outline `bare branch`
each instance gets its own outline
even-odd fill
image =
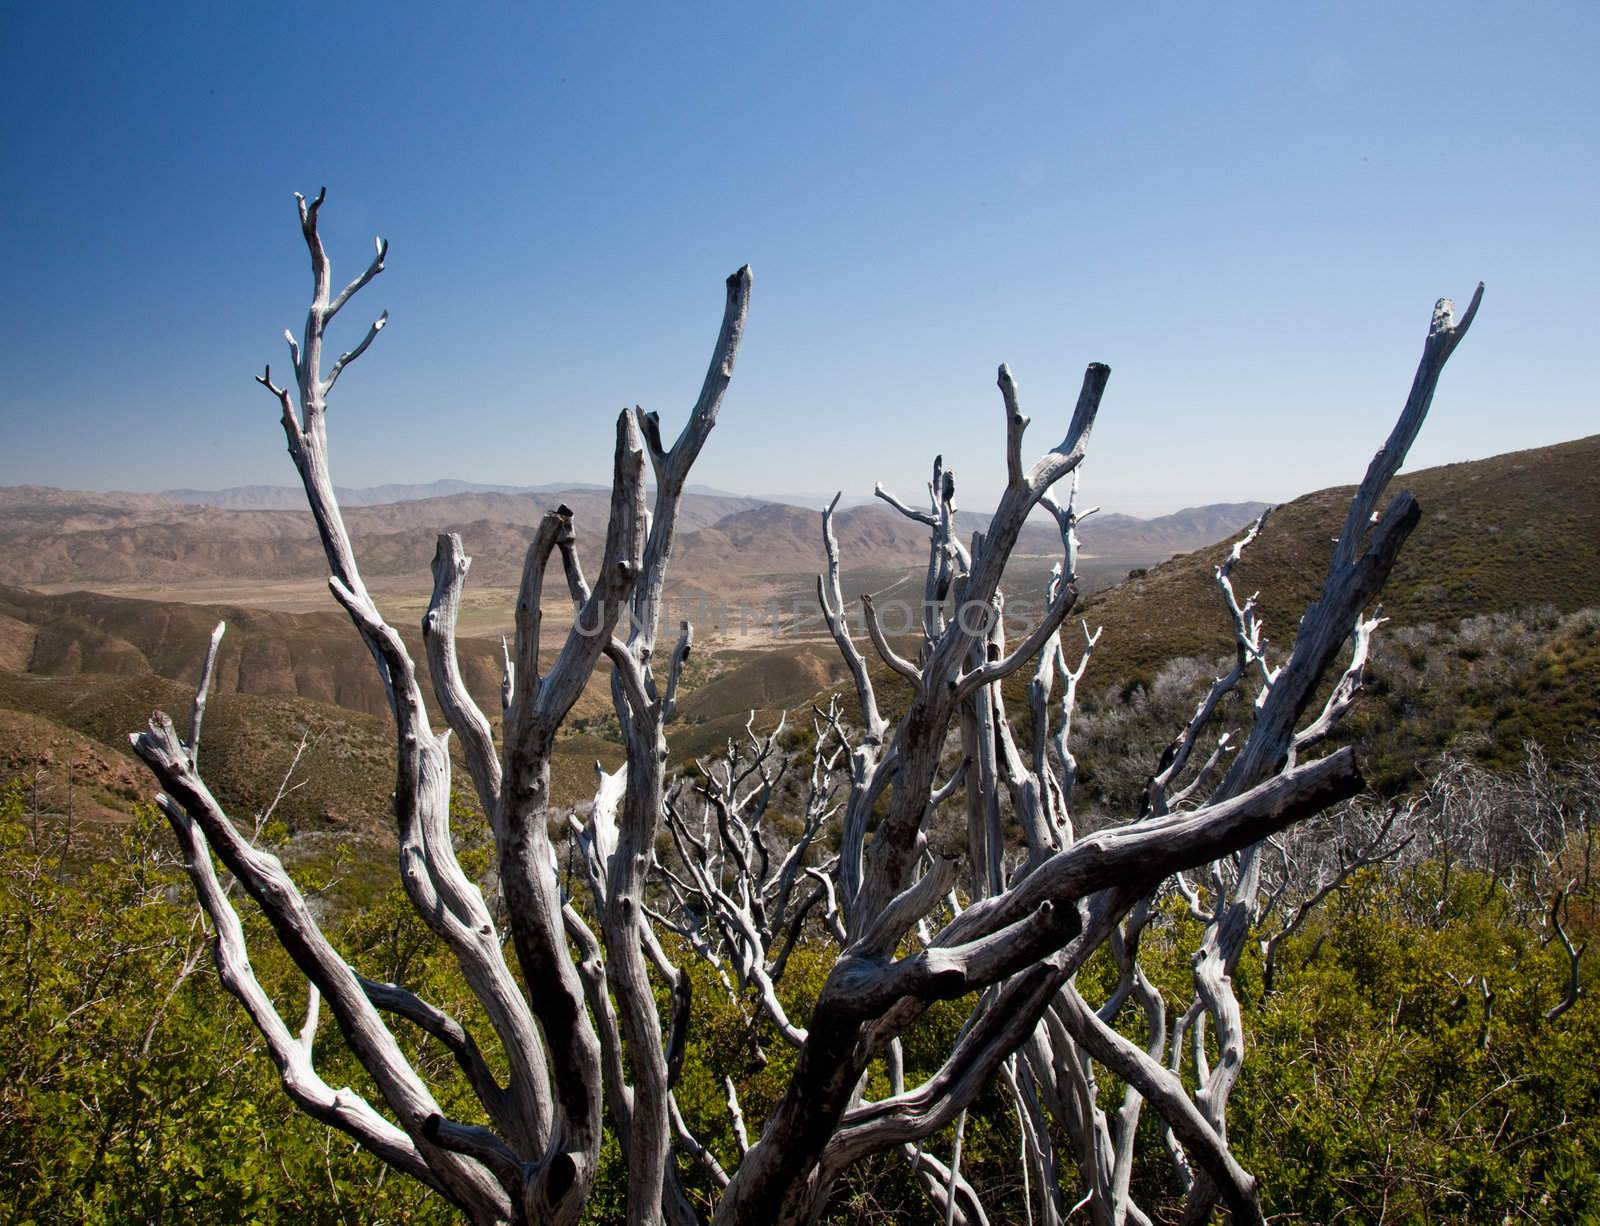
[[[198,752],[203,721],[220,645],[226,629],[226,622],[219,621],[210,638],[193,701],[190,734],[187,745],[191,769],[198,769]]]
[[[1457,327],[1449,299],[1439,300],[1409,397],[1386,444],[1376,453],[1352,501],[1343,531],[1331,557],[1322,592],[1302,617],[1291,652],[1256,715],[1251,734],[1218,788],[1218,796],[1252,785],[1278,766],[1290,752],[1294,726],[1310,701],[1316,685],[1356,623],[1359,612],[1373,602],[1391,570],[1402,546],[1421,516],[1409,493],[1396,495],[1374,527],[1371,523],[1376,502],[1401,464],[1424,419],[1446,361],[1475,316],[1483,292],[1481,283],[1466,315]]]
[[[436,1113],[424,1123],[422,1131],[427,1139],[442,1149],[474,1159],[493,1171],[502,1184],[519,1196],[529,1171],[513,1151],[490,1130],[480,1126],[459,1124]]]
[[[934,861],[926,873],[882,909],[871,925],[846,951],[847,955],[862,958],[882,957],[888,955],[919,919],[927,914],[956,880],[957,863],[953,858],[941,857]]]
[[[1292,756],[1325,738],[1349,709],[1361,687],[1372,636],[1377,627],[1388,620],[1381,616],[1381,605],[1371,618],[1358,618],[1352,633],[1352,657],[1343,674],[1335,685],[1318,717],[1309,725],[1296,734],[1292,743]]]
[[[300,445],[301,429],[288,390],[273,383],[269,364],[262,375],[256,376],[255,380],[270,392],[280,403],[283,427],[289,439],[291,455],[295,454]]]
[[[435,695],[448,723],[460,742],[484,813],[492,818],[498,808],[501,779],[501,769],[488,720],[471,696],[461,675],[456,648],[456,628],[462,592],[472,560],[464,554],[461,538],[453,533],[439,535],[432,567],[434,587],[428,610],[422,620],[422,631]]]
[[[1254,1182],[1228,1152],[1226,1109],[1244,1054],[1244,1025],[1231,977],[1250,934],[1262,945],[1268,987],[1276,945],[1359,866],[1398,852],[1393,823],[1355,809],[1307,835],[1334,849],[1310,851],[1282,830],[1354,793],[1361,784],[1350,749],[1299,762],[1353,704],[1379,616],[1367,614],[1421,512],[1405,493],[1376,514],[1480,296],[1458,324],[1441,301],[1401,419],[1356,492],[1322,586],[1278,667],[1269,665],[1254,597],[1240,602],[1230,577],[1259,520],[1215,573],[1235,637],[1234,667],[1214,681],[1151,775],[1140,820],[1075,839],[1069,803],[1077,770],[1068,743],[1076,692],[1100,632],[1070,668],[1059,630],[1076,597],[1078,475],[1110,371],[1089,365],[1061,442],[1024,464],[1025,417],[1010,368],[997,372],[1006,418],[1006,487],[969,551],[957,537],[954,474],[935,458],[925,511],[875,487],[876,498],[930,532],[918,650],[897,653],[872,596],[863,597],[867,635],[889,669],[912,687],[891,730],[848,622],[832,501],[823,512],[822,615],[854,681],[865,732],[847,727],[835,699],[816,713],[809,759],[750,721],[692,776],[669,776],[667,740],[694,640],[687,622],[659,677],[657,643],[682,494],[719,415],[745,326],[752,278],[747,267],[728,278],[721,326],[697,400],[670,447],[658,416],[636,405],[618,416],[606,537],[592,585],[579,559],[573,511],[559,506],[538,524],[523,565],[513,641],[502,640],[501,744],[466,687],[455,642],[468,561],[459,537],[440,537],[424,634],[432,689],[451,731],[435,733],[414,660],[365,587],[335,493],[326,426],[327,393],[386,325],[387,312],[323,373],[326,325],[384,268],[387,246],[336,295],[319,228],[322,192],[297,206],[314,280],[302,334],[289,336],[293,388],[258,379],[275,397],[329,568],[329,587],[372,656],[394,720],[396,832],[402,880],[411,906],[453,954],[503,1053],[504,1086],[462,1024],[404,988],[363,978],[334,951],[287,871],[235,828],[198,775],[198,744],[223,628],[212,636],[185,744],[160,714],[134,744],[155,775],[202,905],[217,927],[221,976],[259,1028],[295,1102],[443,1195],[478,1226],[527,1221],[576,1226],[597,1174],[608,1119],[626,1168],[628,1217],[643,1226],[696,1221],[673,1151],[702,1167],[720,1226],[810,1222],[849,1163],[899,1147],[943,1220],[979,1226],[988,1218],[961,1166],[967,1110],[1001,1077],[1017,1105],[1027,1208],[1045,1226],[1069,1217],[1052,1130],[1065,1134],[1095,1226],[1150,1223],[1131,1193],[1142,1103],[1156,1104],[1194,1223],[1208,1219],[1219,1196],[1236,1221],[1262,1221]],[[694,1017],[692,983],[657,924],[708,963],[748,1024],[741,1040],[759,1062],[763,1014],[796,1050],[786,1086],[753,1145],[732,1080],[724,1084],[741,1162],[731,1174],[691,1132],[675,1098]],[[586,821],[567,818],[595,906],[589,922],[566,900],[551,831],[556,736],[604,654],[626,761],[600,778]],[[1139,965],[1139,944],[1171,876],[1206,935],[1193,962],[1194,1001],[1168,1032],[1166,1002]],[[250,972],[240,925],[210,863],[213,851],[255,901],[307,984],[305,1023],[292,1032]],[[1040,621],[1008,652],[1001,582],[1035,507],[1054,517],[1064,550]],[[450,824],[452,734],[458,739],[494,835],[497,912],[458,861]],[[967,1023],[933,1076],[907,1090],[900,1038],[936,1001],[974,995]],[[482,1106],[447,1117],[384,1020],[406,1018],[453,1057]],[[840,949],[803,1029],[788,1017],[776,983],[817,922]],[[325,1004],[378,1096],[374,1105],[317,1077],[315,1037]],[[956,896],[957,862],[930,853],[932,814],[965,790],[970,891]],[[1224,769],[1230,739],[1210,729],[1224,699],[1254,675],[1262,683],[1248,739]],[[1033,660],[1031,755],[1019,749],[1000,682]],[[543,643],[545,584],[558,554],[576,624]],[[1118,977],[1097,1011],[1079,996],[1072,977],[1104,946]],[[1567,934],[1564,890],[1546,922],[1567,953],[1571,985],[1551,1021],[1578,999],[1580,947]],[[1351,659],[1315,719],[1300,725],[1349,638]],[[948,1166],[929,1156],[923,1142],[953,1123],[957,1145]],[[504,911],[520,974],[511,974],[494,917]],[[867,1101],[874,1062],[889,1071],[889,1097]],[[1122,1036],[1130,1006],[1143,1016],[1143,1047]],[[1118,1109],[1098,1081],[1106,1069],[1124,1080]],[[1487,1046],[1495,995],[1478,977]],[[645,458],[656,473],[652,515],[646,504]],[[1192,760],[1203,735],[1215,748],[1196,772]],[[1058,678],[1065,686],[1050,753]],[[1002,823],[1021,826],[1023,856]],[[962,763],[948,773],[957,729]],[[959,613],[994,610],[982,626]]]
[[[936,528],[940,525],[932,513],[917,510],[902,502],[880,484],[874,486],[874,495],[885,502],[905,517],[931,528]]]
[[[507,1095],[490,1070],[472,1036],[459,1021],[397,984],[379,982],[358,974],[358,979],[369,1000],[380,1009],[409,1021],[438,1041],[448,1050],[467,1078],[479,1100],[504,1132],[513,1132],[516,1126],[507,1112]]]
[[[633,594],[633,621],[628,638],[631,647],[644,657],[653,652],[659,620],[663,584],[675,537],[678,505],[690,470],[715,425],[731,377],[747,318],[754,274],[747,264],[727,278],[724,314],[700,393],[677,440],[669,451],[662,452],[659,422],[655,415],[636,410],[640,428],[648,441],[657,481],[655,508],[643,549],[639,583]]]
[[[750,1143],[745,1120],[740,1106],[736,1088],[731,1078],[724,1076],[723,1081],[725,1098],[741,1157],[749,1151]]]
[[[1057,633],[1062,622],[1076,602],[1077,591],[1073,583],[1061,582],[1040,622],[1015,650],[1003,659],[990,661],[960,676],[955,684],[957,698],[963,697],[984,686],[994,684],[1015,672],[1031,659],[1038,655],[1042,647]]]
[[[1157,1106],[1196,1163],[1210,1175],[1224,1196],[1236,1222],[1264,1223],[1255,1180],[1237,1164],[1226,1144],[1191,1101],[1180,1080],[1094,1015],[1072,988],[1061,993],[1059,1009],[1075,1040]]]
[[[841,585],[838,541],[832,529],[832,517],[840,497],[838,493],[822,511],[823,540],[827,562],[826,577],[819,575],[817,581],[817,595],[827,626],[854,678],[857,695],[868,738],[875,743],[881,741],[887,725],[879,711],[873,686],[862,655],[855,646],[847,623]]]
[[[364,272],[345,287],[329,305],[326,312],[326,318],[330,321],[354,295],[384,269],[388,248],[388,241],[379,237],[374,239],[375,245],[375,257]]]
[[[348,365],[361,357],[387,324],[389,315],[385,310],[380,317],[374,321],[363,339],[353,350],[343,353],[335,362],[322,386],[322,390],[324,395],[332,389],[339,376]]]
[[[157,712],[145,733],[131,737],[135,751],[158,777],[170,798],[161,805],[185,847],[191,878],[204,903],[215,892],[206,908],[221,935],[233,914],[211,872],[205,847],[208,843],[261,906],[283,947],[332,1007],[346,1039],[415,1144],[425,1120],[439,1111],[433,1098],[404,1057],[364,993],[356,976],[324,938],[300,893],[276,857],[248,846],[196,775],[169,719]],[[410,1174],[422,1176],[395,1137],[379,1128],[363,1103],[343,1092],[324,1096],[313,1081],[303,1091],[299,1080],[308,1072],[304,1050],[264,999],[251,999],[259,990],[243,956],[242,928],[218,949],[225,984],[247,1007],[286,1076],[286,1087],[305,1111],[347,1130]],[[504,1204],[504,1191],[474,1168],[435,1151],[422,1159],[430,1185],[446,1189],[463,1205]]]
[[[1007,435],[1007,459],[1008,479],[1012,486],[1021,486],[1025,480],[1021,450],[1022,437],[1031,420],[1021,412],[1018,400],[1017,385],[1008,365],[1002,364],[999,368],[997,383],[1001,391],[1006,413]]]
[[[691,654],[693,643],[693,629],[690,623],[686,620],[681,623],[679,639],[671,658],[666,689],[662,702],[662,718],[664,722],[671,722],[677,716],[677,695],[683,667]]]
[[[912,683],[914,687],[920,688],[923,680],[920,670],[898,654],[889,643],[880,624],[871,594],[863,592],[862,599],[866,622],[871,640],[879,655],[892,670]]]
[[[1567,932],[1562,919],[1563,912],[1567,910],[1575,881],[1570,883],[1555,894],[1549,912],[1548,923],[1567,954],[1569,971],[1567,986],[1562,999],[1544,1014],[1545,1022],[1554,1022],[1576,1004],[1583,991],[1580,976],[1580,960],[1587,947],[1587,942],[1575,946]]]
[[[1446,361],[1469,330],[1481,303],[1485,287],[1479,282],[1465,314],[1458,323],[1454,316],[1454,302],[1447,297],[1437,300],[1424,349],[1407,402],[1386,443],[1376,452],[1352,501],[1336,547],[1332,570],[1353,566],[1374,521],[1377,501],[1403,462],[1424,421]]]
[[[1361,780],[1349,747],[1329,756],[1282,773],[1242,795],[1186,813],[1097,832],[1052,857],[1003,896],[971,905],[936,938],[940,944],[962,943],[1020,920],[1048,897],[1061,905],[1103,889],[1144,880],[1152,885],[1181,870],[1206,863],[1243,848],[1360,790]]]
[[[408,1134],[380,1115],[364,1098],[349,1089],[335,1091],[315,1073],[309,1052],[290,1031],[256,977],[248,956],[243,928],[216,875],[204,834],[176,802],[160,805],[176,834],[186,867],[201,904],[215,931],[214,952],[222,985],[239,1000],[267,1042],[269,1054],[278,1067],[287,1093],[304,1112],[349,1134],[389,1164],[436,1189],[440,1186]]]

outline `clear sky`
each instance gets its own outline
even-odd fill
[[[693,479],[737,492],[919,490],[936,449],[959,471],[966,509],[982,510],[1003,477],[1003,418],[993,372],[1002,359],[1018,374],[1036,450],[1060,438],[1086,361],[1114,367],[1084,478],[1087,498],[1139,514],[1240,497],[1278,500],[1357,477],[1403,401],[1435,297],[1489,287],[1475,330],[1453,359],[1412,467],[1556,442],[1600,430],[1593,296],[1600,281],[1600,4],[1018,4],[304,5],[3,4],[0,85],[5,112],[0,231],[0,482],[129,489],[293,482],[272,402],[250,379],[302,322],[309,281],[290,194],[329,186],[323,225],[338,280],[360,269],[378,232],[392,240],[388,270],[340,320],[346,345],[385,307],[392,325],[332,395],[335,479],[353,485],[452,477],[514,484],[605,479],[614,413],[637,400],[676,429],[703,376],[729,271],[749,261],[756,278],[749,330],[723,417]]]

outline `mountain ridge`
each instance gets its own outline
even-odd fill
[[[1400,474],[1390,483],[1388,498],[1410,490],[1422,510],[1420,523],[1402,550],[1383,594],[1384,613],[1398,626],[1457,622],[1466,617],[1551,605],[1564,614],[1600,604],[1600,567],[1595,560],[1600,534],[1600,438],[1599,434],[1567,442]],[[1176,555],[1139,578],[1086,598],[1081,615],[1107,626],[1092,669],[1102,675],[1145,675],[1176,656],[1207,656],[1229,650],[1231,630],[1212,573],[1232,544],[1225,540],[1204,549]],[[1259,608],[1276,657],[1289,648],[1300,616],[1320,585],[1353,488],[1347,485],[1308,493],[1274,509],[1262,534],[1243,554],[1232,579],[1241,598],[1259,590]]]
[[[321,583],[326,569],[313,521],[303,508],[279,510],[168,503],[153,495],[106,495],[33,487],[0,488],[0,582],[21,587],[117,589],[201,584],[209,580]],[[609,511],[609,490],[568,487],[545,493],[482,490],[345,508],[344,516],[369,579],[413,586],[425,581],[439,532],[458,531],[477,561],[475,584],[515,587],[527,542],[541,517],[562,502],[573,511],[581,553],[597,548]],[[692,589],[714,590],[723,575],[813,574],[822,562],[819,512],[777,502],[707,493],[686,493],[681,503],[674,580]],[[1265,504],[1231,502],[1149,519],[1105,513],[1086,520],[1079,534],[1086,556],[1109,555],[1136,567],[1209,542],[1253,518]],[[914,565],[926,552],[925,530],[879,502],[842,509],[836,518],[846,567]],[[1022,553],[1053,556],[1061,551],[1056,529],[1042,519],[1024,527]],[[963,511],[959,522],[965,535],[986,526],[987,517]]]

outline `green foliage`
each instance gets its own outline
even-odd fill
[[[8,1038],[0,1047],[0,1205],[18,1222],[451,1221],[447,1207],[407,1179],[385,1178],[378,1163],[292,1108],[244,1012],[220,989],[186,879],[172,860],[170,831],[151,807],[141,807],[116,843],[91,866],[72,865],[62,854],[67,843],[53,822],[27,810],[20,784],[0,791],[0,1024]],[[292,971],[268,938],[253,942],[256,968],[290,1017]],[[319,1057],[334,1084],[359,1084],[338,1035],[319,1035]]]
[[[1600,1217],[1600,1065],[1600,1013],[1586,966],[1584,995],[1556,1022],[1543,1019],[1566,985],[1566,959],[1494,881],[1459,870],[1447,877],[1426,861],[1401,873],[1365,872],[1281,949],[1277,992],[1265,996],[1253,946],[1234,977],[1248,1029],[1247,1061],[1230,1109],[1230,1135],[1242,1163],[1260,1177],[1270,1215],[1293,1220],[1576,1221]],[[454,1221],[448,1206],[298,1113],[288,1102],[245,1014],[221,989],[165,824],[144,807],[91,865],[69,862],[60,832],[16,783],[0,793],[0,1022],[9,1038],[0,1055],[0,1199],[18,1221]],[[677,1096],[691,1130],[730,1170],[739,1158],[723,1080],[733,1081],[753,1138],[785,1089],[796,1057],[770,1024],[730,997],[714,968],[670,942],[669,953],[694,979],[694,1023]],[[386,872],[306,857],[300,874],[320,885],[338,947],[368,974],[404,983],[471,1025],[494,1068],[505,1063],[452,964]],[[1024,1217],[1016,1122],[1007,1096],[991,1087],[967,1113],[962,1168],[998,1222]],[[904,1153],[890,1150],[846,1172],[833,1190],[827,1221],[929,1222],[932,1215]],[[1184,908],[1170,905],[1144,935],[1140,960],[1175,1016],[1192,992],[1189,959],[1200,932]],[[951,1050],[970,1001],[933,1007],[903,1037],[908,1084],[928,1078]],[[454,1063],[416,1032],[397,1024],[397,1035],[452,1117],[483,1121]],[[1180,1202],[1150,1108],[1142,1116],[1134,1195],[1159,1219]],[[786,1008],[804,1025],[834,962],[831,944],[809,939],[795,949],[779,989]],[[304,1008],[303,984],[241,898],[257,971],[287,1019]],[[617,1137],[608,1134],[586,1221],[599,1225],[622,1217],[626,1182]],[[330,1021],[317,1036],[316,1063],[330,1083],[372,1092]],[[459,856],[476,877],[491,867],[484,819],[458,802]],[[1078,976],[1091,1000],[1108,992],[1116,972],[1104,950]],[[703,1169],[679,1160],[689,1196],[709,1210],[716,1190]],[[1593,937],[1593,907],[1573,907],[1573,939]],[[1100,1105],[1115,1110],[1123,1086],[1104,1075]],[[947,1160],[953,1128],[924,1142]],[[1494,998],[1487,1024],[1478,976],[1487,976]],[[877,1097],[890,1089],[878,1064],[867,1091]],[[1079,1196],[1069,1160],[1063,1174],[1069,1204]],[[1118,1023],[1143,1042],[1132,1009]]]
[[[1437,925],[1403,922],[1397,883],[1369,872],[1290,946],[1281,993],[1250,1001],[1251,1047],[1230,1116],[1230,1134],[1242,1162],[1261,1178],[1269,1209],[1307,1220],[1481,1221],[1593,1221],[1600,1213],[1600,1065],[1600,1005],[1588,991],[1554,1023],[1543,1018],[1565,988],[1566,960],[1558,945],[1541,945],[1488,882],[1467,875],[1443,902],[1448,919]],[[1487,1023],[1478,975],[1487,979],[1493,999]]]

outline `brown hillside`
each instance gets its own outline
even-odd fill
[[[15,671],[26,671],[32,659],[37,630],[27,622],[0,612],[0,669]]]
[[[1410,489],[1422,508],[1422,521],[1405,547],[1384,594],[1384,609],[1397,625],[1452,624],[1467,616],[1550,605],[1565,613],[1600,603],[1600,439],[1599,435],[1563,444],[1402,474],[1391,484],[1390,495]],[[1145,675],[1176,655],[1212,655],[1230,648],[1229,630],[1212,573],[1229,547],[1226,543],[1172,559],[1129,582],[1087,599],[1082,615],[1106,628],[1091,674],[1117,685],[1130,676]],[[1234,573],[1240,599],[1259,589],[1267,636],[1281,651],[1289,648],[1298,619],[1320,583],[1352,489],[1343,487],[1312,493],[1277,509]]]
[[[717,658],[723,670],[687,696],[681,704],[682,719],[673,729],[669,741],[677,762],[721,751],[728,737],[740,735],[750,714],[754,711],[758,728],[770,728],[784,711],[793,712],[803,726],[809,713],[808,705],[816,695],[846,682],[848,674],[832,644],[819,642],[749,651],[728,651]]]
[[[131,804],[148,799],[142,767],[137,761],[77,731],[42,716],[0,707],[0,783],[14,779],[23,780],[25,803],[32,812],[102,825],[125,822]]]
[[[227,606],[141,600],[83,592],[52,596],[0,587],[0,644],[34,634],[25,671],[40,675],[64,677],[92,674],[139,675],[149,673],[190,686],[196,682],[206,643],[218,620],[228,622],[214,685],[217,694],[239,693],[304,698],[375,716],[387,716],[387,702],[370,657],[346,616],[340,612],[293,614]],[[502,664],[498,640],[464,638],[458,644],[464,679],[485,710],[498,711]],[[579,715],[610,707],[604,675],[593,681],[576,708]],[[428,683],[419,629],[401,626],[401,632]],[[5,629],[12,622],[26,627],[23,631]]]
[[[305,786],[285,797],[277,813],[295,829],[345,828],[369,834],[389,829],[388,799],[393,787],[391,736],[385,722],[308,700],[220,693],[208,708],[201,759],[214,763],[206,775],[217,795],[237,820],[247,820],[272,801],[302,735],[309,730],[315,746],[301,762]],[[23,738],[6,758],[23,768],[55,743],[40,720],[98,743],[91,783],[109,771],[118,793],[148,800],[154,789],[146,771],[127,749],[127,734],[143,727],[153,710],[164,709],[186,728],[191,688],[150,674],[131,677],[83,676],[64,678],[0,672],[0,729]]]

